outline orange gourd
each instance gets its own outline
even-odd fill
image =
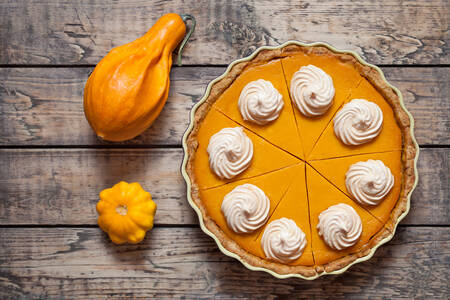
[[[156,204],[152,199],[150,193],[146,192],[138,182],[128,184],[127,182],[122,181],[112,187],[101,191],[100,196],[100,200],[97,204],[96,208],[99,215],[98,220],[98,225],[103,231],[107,232],[111,240],[116,244],[129,243],[135,244],[143,240],[148,230],[152,229],[154,217],[156,210]]]
[[[172,64],[172,53],[185,35],[186,29],[185,20],[189,19],[193,20],[193,26],[180,47],[178,56],[179,62],[182,48],[195,27],[195,21],[192,16],[170,13],[161,17],[145,35],[130,43],[112,49],[97,65],[86,83],[84,94],[84,109],[87,120],[98,136],[105,140],[112,141],[124,141],[134,138],[148,128],[154,121],[160,113],[168,97],[170,81],[169,75]]]

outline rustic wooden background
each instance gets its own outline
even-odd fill
[[[397,298],[447,299],[449,295],[450,237],[449,200],[450,108],[449,77],[450,73],[449,36],[450,3],[446,0],[394,1],[357,1],[345,0],[323,1],[137,1],[127,0],[113,1],[1,0],[0,7],[0,299],[145,298],[248,298],[281,299],[304,298],[360,299]],[[249,54],[261,45],[276,45],[290,39],[308,42],[325,41],[339,48],[354,50],[368,61],[382,67],[388,79],[402,91],[407,107],[416,119],[416,136],[421,148],[419,163],[420,182],[412,198],[411,212],[401,224],[394,239],[379,249],[371,260],[354,266],[343,275],[323,277],[312,282],[295,279],[278,280],[265,273],[248,271],[238,262],[221,254],[212,239],[201,232],[195,215],[187,203],[185,185],[180,174],[182,151],[180,141],[188,122],[188,112],[204,92],[208,82],[222,73],[231,61]],[[197,30],[186,48],[183,67],[174,67],[171,74],[172,84],[167,105],[153,127],[132,141],[117,144],[100,142],[90,129],[83,115],[82,97],[85,81],[95,65],[111,48],[130,41],[141,35],[163,14],[168,12],[189,13],[197,18]],[[120,180],[137,181],[152,193],[158,205],[155,228],[141,244],[131,246],[112,244],[96,225],[95,205],[100,190],[113,185]]]

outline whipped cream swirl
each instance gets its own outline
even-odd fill
[[[335,250],[341,250],[355,245],[359,239],[362,231],[362,226],[360,217],[352,207],[343,203],[331,206],[326,210],[320,213],[317,227],[319,234],[324,240],[329,247]]]
[[[305,234],[296,224],[292,219],[282,218],[271,222],[266,228],[261,239],[261,245],[266,256],[267,257],[273,260],[281,262],[289,262],[298,259],[302,254],[307,242]]]
[[[230,179],[245,171],[250,166],[253,155],[253,143],[244,132],[243,127],[237,127],[233,128],[224,128],[211,137],[207,149],[209,156],[210,169],[219,177],[223,179]]]
[[[290,94],[300,112],[307,117],[312,117],[324,114],[332,104],[335,93],[333,82],[331,77],[321,69],[313,65],[308,65],[300,68],[293,76],[291,80]]]
[[[394,177],[388,167],[380,160],[369,160],[365,162],[361,161],[351,165],[346,174],[346,186],[347,190],[354,198],[358,203],[365,205],[378,205],[390,191],[394,184]]]
[[[341,110],[336,115],[334,118],[334,131],[336,136],[346,145],[358,145],[366,143],[378,136],[382,128],[383,120],[383,114],[379,106],[376,104],[363,99],[354,99],[343,106]]]
[[[228,227],[237,233],[251,233],[265,224],[269,216],[270,204],[270,200],[260,188],[252,184],[244,184],[236,187],[224,197],[221,207],[222,212],[227,220]]]
[[[238,103],[239,110],[244,120],[252,122],[262,126],[278,118],[284,105],[283,98],[276,88],[270,82],[262,79],[258,79],[247,84],[241,92]]]

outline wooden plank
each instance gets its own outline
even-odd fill
[[[0,144],[7,145],[88,145],[114,144],[98,140],[95,134],[85,119],[83,108],[83,97],[84,85],[93,68],[33,68],[0,69],[0,104],[2,115],[0,122]],[[194,103],[198,101],[204,92],[209,81],[223,73],[224,68],[204,68],[190,67],[188,68],[173,68],[172,73],[171,89],[168,100],[161,114],[149,130],[137,138],[122,144],[137,145],[155,144],[160,145],[181,144],[181,137],[188,126],[189,112]]]
[[[97,228],[0,228],[0,295],[1,299],[36,298],[42,299],[57,298],[97,299],[156,298],[225,299],[245,298],[260,299],[298,298],[307,299],[413,299],[421,298],[446,299],[449,294],[448,278],[449,274],[448,263],[450,256],[450,228],[416,228],[400,228],[393,240],[379,249],[371,260],[355,265],[342,275],[322,277],[314,281],[307,281],[295,278],[279,280],[264,272],[252,272],[235,260],[227,257],[219,252],[214,241],[196,228],[155,228],[141,244],[116,246]]]
[[[419,144],[424,145],[424,144],[431,145],[435,144],[450,145],[450,101],[448,100],[450,96],[450,68],[387,68],[383,68],[386,78],[401,91],[406,106],[413,116],[415,121],[415,135]]]
[[[6,68],[0,70],[0,110],[2,114],[0,121],[0,145],[92,145],[109,144],[98,140],[85,119],[82,103],[84,84],[92,68]],[[384,68],[386,75],[403,93],[407,108],[412,112],[416,120],[416,136],[420,144],[450,145],[450,119],[449,83],[450,68]],[[150,129],[137,138],[121,144],[132,145],[180,145],[182,136],[188,124],[189,112],[193,104],[199,100],[205,91],[208,82],[223,73],[224,67],[185,67],[172,69],[172,83],[169,98],[163,112]]]
[[[445,64],[450,62],[450,56],[446,55],[449,43],[448,26],[449,6],[446,0],[398,1],[392,0],[355,2],[351,0],[337,1],[316,1],[292,3],[288,0],[277,1],[275,7],[273,1],[208,1],[204,0],[170,1],[135,1],[131,0],[109,1],[77,1],[39,0],[29,1],[3,1],[0,7],[0,40],[8,42],[0,43],[0,64],[95,64],[113,47],[132,41],[147,31],[161,15],[169,12],[190,13],[197,18],[197,29],[185,52],[184,62],[188,64],[227,64],[231,61],[249,54],[261,45],[277,45],[289,39],[301,40],[306,42],[325,41],[339,48],[356,51],[373,64]]]
[[[0,189],[1,193],[0,212],[4,224],[96,224],[97,215],[95,208],[100,191],[105,188],[110,187],[122,180],[141,183],[145,189],[151,193],[158,207],[155,222],[162,224],[193,224],[197,222],[193,211],[189,206],[186,199],[185,183],[181,176],[180,169],[182,154],[181,149],[103,150],[72,149],[62,150],[46,150],[0,150]]]
[[[97,216],[95,206],[100,191],[122,180],[140,182],[144,188],[151,192],[158,206],[155,223],[160,224],[197,224],[197,218],[187,202],[185,185],[180,173],[182,154],[181,149],[141,149],[129,150],[117,149],[113,150],[95,149],[35,149],[31,150],[5,149],[0,151],[0,224],[8,225],[19,224],[66,224],[70,225],[95,224]],[[450,149],[436,149],[422,149],[419,162],[420,183],[412,198],[412,208],[409,216],[404,220],[402,224],[450,224],[448,212],[448,202],[449,186],[448,182]]]
[[[433,224],[450,225],[449,208],[449,200],[450,186],[449,182],[450,166],[449,160],[450,156],[450,148],[440,149],[420,149],[418,164],[419,182],[411,198],[411,206],[410,211],[406,218],[402,221],[402,224]]]

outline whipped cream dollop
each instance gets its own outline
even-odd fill
[[[313,65],[308,65],[300,68],[293,76],[291,80],[290,94],[297,107],[302,114],[308,117],[312,117],[322,115],[329,109],[332,104],[335,93],[333,82],[331,77],[321,69]]]
[[[283,98],[276,88],[268,81],[262,79],[258,79],[247,84],[241,92],[238,103],[239,110],[244,120],[255,123],[259,125],[263,125],[275,120],[278,118],[284,105]]]
[[[334,118],[334,130],[335,134],[344,144],[351,145],[358,145],[366,143],[378,136],[382,128],[383,120],[383,114],[379,106],[376,104],[363,99],[354,99],[343,106],[338,112]]]
[[[211,137],[207,149],[209,156],[210,169],[219,177],[223,179],[230,179],[245,171],[250,166],[253,155],[253,143],[246,135],[242,127],[237,127],[233,128],[224,128]]]
[[[298,259],[302,254],[307,242],[305,234],[296,224],[293,220],[286,218],[282,218],[273,221],[269,224],[267,226],[263,234],[261,241],[261,245],[266,256],[267,257],[273,260],[281,262],[289,262]]]
[[[362,226],[360,217],[352,207],[343,203],[331,206],[326,210],[320,213],[317,228],[320,235],[328,246],[335,250],[341,250],[352,246],[356,244],[361,236]]]
[[[237,233],[251,233],[266,223],[269,216],[270,204],[270,200],[260,188],[252,184],[244,184],[236,187],[224,197],[221,207],[222,212],[226,219],[229,228],[230,228]]]
[[[355,200],[361,204],[368,205],[378,205],[390,191],[394,184],[394,177],[388,167],[380,160],[370,160],[366,161],[361,161],[351,165],[346,174],[346,187],[348,192],[352,195]]]

